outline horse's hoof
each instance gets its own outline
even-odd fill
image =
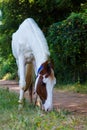
[[[20,104],[23,104],[23,100],[18,100],[19,105]]]
[[[18,107],[18,109],[20,112],[23,108],[23,104],[19,104]]]

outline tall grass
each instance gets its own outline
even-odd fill
[[[79,115],[77,116],[73,115],[73,113],[69,113],[65,111],[59,110],[61,111],[58,111],[54,110],[48,113],[41,110],[37,107],[36,106],[35,108],[33,104],[29,104],[28,101],[25,101],[25,103],[24,107],[20,110],[18,110],[18,105],[17,101],[18,99],[18,95],[15,93],[9,92],[9,91],[4,89],[0,89],[0,130],[79,130],[77,129],[86,130],[87,128],[87,118],[84,114],[84,116]]]

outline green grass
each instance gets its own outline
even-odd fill
[[[9,92],[9,91],[4,89],[0,89],[0,130],[79,130],[77,129],[86,130],[87,128],[87,119],[86,115],[73,115],[73,113],[70,113],[66,111],[62,110],[58,111],[54,110],[50,112],[45,112],[41,110],[37,107],[33,107],[35,106],[33,104],[29,104],[28,101],[25,101],[25,103],[24,107],[20,110],[18,110],[18,102],[17,104],[18,99],[18,95],[15,93]]]
[[[66,91],[71,91],[79,93],[87,94],[87,83],[83,84],[81,84],[78,82],[74,84],[61,85],[57,85],[57,87],[55,88],[60,89]]]

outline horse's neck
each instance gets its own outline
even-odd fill
[[[29,31],[28,29],[29,33],[30,35],[31,33],[31,36],[29,40],[29,43],[31,39],[32,36],[32,42],[30,44],[31,48],[32,49],[36,64],[36,68],[38,69],[42,63],[44,63],[48,58],[48,57],[50,54],[47,43],[46,39],[43,33],[38,26],[34,20],[30,18],[31,19],[27,19],[27,21],[26,21],[29,26]]]
[[[34,56],[35,58],[34,66],[36,74],[37,74],[38,69],[44,62],[48,60],[48,56],[42,52],[41,54],[41,51],[39,52]]]

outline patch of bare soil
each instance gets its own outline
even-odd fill
[[[81,114],[87,114],[87,94],[81,94],[72,92],[60,91],[56,89],[54,89],[53,96],[53,102],[54,108],[56,108],[58,110],[62,109],[67,110],[71,112],[73,112]],[[15,81],[10,80],[12,81],[6,80],[0,80],[0,87],[2,87],[8,89],[10,90],[8,91],[13,91],[19,93],[19,90],[18,83],[19,82]],[[28,92],[26,92],[25,95],[25,96],[28,100],[29,97]]]

